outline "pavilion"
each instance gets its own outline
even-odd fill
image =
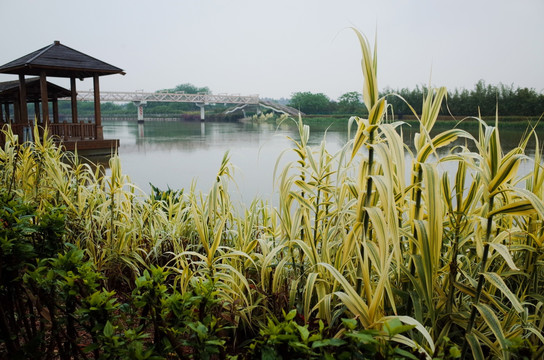
[[[35,118],[42,127],[47,126],[49,134],[60,141],[67,150],[87,150],[91,153],[112,153],[118,146],[119,140],[104,140],[100,108],[100,100],[99,77],[112,74],[124,74],[123,70],[80,52],[55,41],[54,43],[10,62],[0,66],[0,73],[18,75],[18,81],[4,83],[0,84],[0,108],[5,107],[0,113],[0,121],[9,124],[15,134],[32,125]],[[94,108],[94,124],[82,123],[78,122],[76,79],[82,80],[85,78],[93,78]],[[71,111],[72,119],[71,123],[60,123],[58,113],[58,100],[62,97],[69,97],[71,101]],[[70,78],[70,91],[61,87],[48,82],[47,77]],[[28,103],[34,103],[35,112],[29,119],[28,108]],[[52,106],[53,123],[50,120],[49,102]],[[9,104],[13,104],[13,120],[9,111]],[[35,76],[30,79],[26,76]]]

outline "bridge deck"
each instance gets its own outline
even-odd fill
[[[258,104],[260,100],[258,95],[251,95],[247,96],[239,95],[215,94],[206,94],[202,93],[196,94],[190,94],[182,92],[122,92],[114,91],[116,92],[100,91],[100,100],[107,102],[178,102],[189,103],[210,104],[217,103],[240,104]],[[92,101],[94,100],[92,91],[78,91],[77,101]]]
[[[201,105],[221,104],[250,105],[259,105],[272,110],[294,116],[298,115],[299,111],[293,108],[276,104],[260,99],[258,95],[248,95],[208,94],[202,93],[194,94],[190,94],[182,92],[137,92],[107,91],[100,91],[100,102],[134,102],[143,104],[147,102],[170,102],[193,103]],[[78,101],[94,101],[94,93],[91,91],[78,91],[77,98]],[[67,97],[61,100],[69,100]]]

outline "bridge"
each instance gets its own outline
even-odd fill
[[[236,94],[232,95],[226,94],[215,94],[203,93],[191,94],[183,92],[147,92],[139,91],[131,92],[109,91],[100,91],[100,102],[133,102],[138,108],[138,121],[143,123],[143,107],[149,102],[170,102],[193,103],[200,107],[201,113],[201,120],[204,121],[205,117],[205,106],[219,103],[236,105],[234,109],[227,111],[227,113],[242,109],[248,105],[258,105],[270,109],[274,111],[291,115],[299,115],[296,109],[259,99],[259,95],[251,95],[245,96]],[[94,101],[94,91],[78,91],[77,96],[77,101]]]

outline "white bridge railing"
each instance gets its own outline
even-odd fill
[[[251,95],[247,96],[222,94],[207,94],[205,93],[191,94],[180,92],[114,92],[100,91],[100,101],[109,102],[177,102],[207,104],[223,103],[227,104],[258,104],[260,100],[258,95]],[[94,96],[93,91],[78,91],[77,101],[94,101]]]

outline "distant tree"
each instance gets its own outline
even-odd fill
[[[361,100],[361,93],[354,91],[348,92],[340,96],[338,99],[336,112],[340,114],[360,115],[367,112],[364,105]]]
[[[497,87],[490,85],[486,85],[485,80],[479,80],[475,86],[475,88],[472,93],[472,102],[473,112],[477,114],[477,109],[479,108],[482,115],[494,115],[497,104],[498,96],[498,91]]]
[[[173,92],[184,92],[189,94],[206,93],[211,93],[210,89],[207,87],[198,87],[192,84],[188,83],[183,83],[185,84],[180,84],[178,85],[174,88],[168,89],[158,90],[158,92],[166,92],[164,91]]]
[[[415,89],[411,89],[405,88],[395,90],[390,88],[386,88],[380,93],[380,97],[387,95],[387,102],[391,110],[394,114],[399,115],[410,115],[413,113],[410,107],[411,105],[418,114],[421,112],[422,103],[423,99],[423,95],[426,91],[426,87],[422,87],[416,86]]]
[[[330,114],[332,105],[330,100],[327,96],[322,93],[315,94],[310,92],[297,92],[292,95],[289,105],[290,106],[300,110],[302,112],[308,114]]]
[[[199,108],[195,104],[191,103],[169,103],[165,104],[155,103],[148,103],[146,111],[148,113],[177,114],[186,111],[199,111]],[[212,93],[208,87],[198,87],[192,84],[188,83],[183,83],[185,84],[180,84],[173,88],[167,89],[158,90],[157,92],[184,92],[188,94],[207,93],[207,94]]]

